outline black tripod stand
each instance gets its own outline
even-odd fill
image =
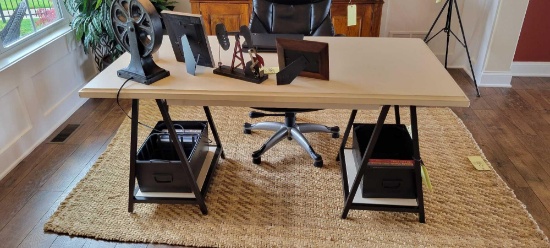
[[[447,64],[449,47],[450,35],[452,34],[457,40],[466,50],[469,64],[477,94],[478,98],[480,95],[479,90],[473,68],[469,51],[467,44],[462,22],[457,2],[457,0],[446,0],[446,2],[442,8],[434,22],[431,27],[424,40],[427,44],[430,41],[442,32],[447,33],[446,50],[445,59],[445,68],[447,68]],[[460,26],[462,37],[462,41],[451,29],[451,24],[453,8],[455,8]],[[447,17],[445,27],[430,38],[430,35],[439,19],[446,8],[447,6]]]

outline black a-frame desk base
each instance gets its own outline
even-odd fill
[[[420,223],[425,223],[421,171],[421,161],[419,149],[417,120],[416,107],[410,106],[411,125],[413,146],[414,174],[417,199],[412,199],[414,204],[410,204],[411,200],[377,198],[376,200],[360,199],[356,195],[358,189],[363,176],[366,172],[368,162],[372,155],[374,148],[379,136],[390,108],[390,105],[384,105],[381,111],[365,152],[362,158],[361,165],[356,173],[350,173],[350,168],[355,170],[355,166],[349,166],[349,152],[345,147],[358,110],[353,110],[350,116],[339,151],[338,159],[340,162],[342,170],[342,176],[344,199],[344,208],[341,218],[346,219],[350,209],[383,211],[406,212],[418,213]],[[396,124],[400,124],[399,106],[395,106]],[[347,176],[355,174],[353,181]],[[348,160],[346,160],[346,154],[348,154]]]
[[[190,184],[192,192],[189,197],[167,197],[160,194],[157,196],[144,196],[139,194],[139,188],[136,184],[136,168],[139,115],[139,99],[132,99],[132,106],[131,136],[130,155],[130,166],[129,185],[128,208],[128,212],[133,212],[134,207],[134,203],[149,203],[172,204],[198,204],[202,214],[207,214],[208,212],[205,202],[205,197],[211,181],[213,173],[218,163],[220,157],[225,159],[222,146],[209,107],[205,105],[203,108],[216,143],[212,148],[214,154],[208,162],[206,162],[207,169],[205,178],[201,178],[201,182],[200,186],[192,171],[186,155],[181,144],[178,139],[173,123],[168,111],[168,106],[165,100],[156,99],[156,103],[167,127],[172,143],[184,169],[191,180]]]

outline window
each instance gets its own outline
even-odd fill
[[[26,46],[27,40],[37,40],[48,34],[48,31],[60,25],[68,25],[68,23],[62,21],[64,15],[63,11],[58,0],[0,0],[0,54],[19,46]]]

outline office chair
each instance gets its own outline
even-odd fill
[[[253,10],[249,26],[252,33],[302,34],[308,36],[334,36],[334,30],[330,14],[331,0],[253,0]],[[252,154],[254,164],[261,164],[261,155],[283,139],[296,140],[299,145],[303,147],[314,160],[314,166],[318,167],[322,167],[323,163],[322,157],[315,152],[302,133],[318,132],[331,133],[333,138],[339,138],[339,127],[328,127],[323,125],[306,123],[300,124],[296,124],[296,113],[316,111],[319,109],[270,108],[254,108],[262,111],[275,112],[271,114],[253,111],[249,114],[251,118],[257,118],[267,116],[285,116],[285,122],[263,122],[255,124],[244,123],[244,134],[251,134],[251,130],[264,130],[275,131],[275,134],[264,143],[261,148]]]

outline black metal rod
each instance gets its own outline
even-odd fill
[[[373,132],[372,136],[371,136],[364,155],[363,156],[360,167],[355,178],[351,188],[350,193],[347,198],[345,204],[343,212],[341,218],[345,219],[352,205],[355,195],[363,176],[366,171],[368,162],[373,153],[374,147],[377,141],[382,129],[385,120],[390,108],[390,105],[384,105],[381,111]]]
[[[225,159],[225,155],[223,149],[222,144],[217,131],[214,121],[212,117],[211,112],[208,106],[203,106],[204,111],[208,121],[213,135],[216,143],[217,147],[222,148],[221,157],[223,159]]]
[[[445,28],[442,28],[440,31],[427,40],[425,40],[425,43],[429,43],[432,39],[439,35],[439,34],[445,30]]]
[[[419,212],[419,220],[421,223],[425,223],[425,216],[423,200],[422,180],[421,173],[421,160],[419,146],[418,130],[417,119],[417,115],[416,106],[410,106],[411,125],[411,129],[413,144],[413,151],[415,178],[415,182],[417,197],[417,201]]]
[[[159,109],[161,113],[165,124],[170,136],[172,143],[177,154],[180,159],[181,163],[188,175],[188,178],[192,180],[189,183],[194,194],[200,209],[203,214],[207,214],[207,208],[204,199],[198,186],[196,179],[192,170],[189,164],[188,159],[178,138],[174,127],[166,106],[167,105],[165,101],[160,99],[156,99],[157,104]]]
[[[439,13],[432,25],[430,29],[426,35],[424,39],[424,41],[427,43],[434,37],[441,32],[440,30],[436,35],[435,34],[432,38],[428,39],[429,36],[433,30],[433,29],[438,21],[442,14],[445,9],[445,8],[449,2],[449,0],[447,0]]]
[[[348,123],[345,130],[341,145],[340,146],[340,151],[345,148],[346,143],[348,139],[354,121],[357,113],[357,110],[355,109],[351,111],[350,117]],[[340,154],[341,153],[337,154],[336,161],[340,161]]]
[[[396,124],[400,125],[398,124],[401,124],[400,118],[400,114],[399,105],[395,105],[394,108],[396,123]]]
[[[464,48],[465,46],[465,45],[455,33],[451,30],[448,31],[456,38],[456,39]]]
[[[344,205],[349,193],[349,189],[347,173],[346,163],[345,159],[341,161],[340,162],[341,172],[343,195]],[[339,153],[339,157],[343,158],[345,157],[344,152],[345,152],[343,148],[341,148]]]
[[[448,66],[448,55],[449,51],[450,35],[451,24],[452,14],[452,10],[453,6],[452,1],[455,1],[453,0],[449,0],[450,2],[448,8],[447,18],[445,26],[445,30],[447,34],[446,45],[445,60],[445,64],[444,65],[446,69]]]
[[[460,13],[456,2],[455,0],[456,11],[459,22],[462,35],[465,49],[466,49],[468,60],[470,67],[474,83],[476,89],[477,97],[480,97],[480,94],[475,75],[473,67],[471,60],[471,55],[470,57],[469,49],[467,43],[463,26]]]
[[[130,149],[130,162],[129,185],[128,208],[128,212],[133,212],[134,198],[135,182],[136,168],[137,147],[138,133],[139,103],[139,99],[132,99],[132,111],[131,126]]]

